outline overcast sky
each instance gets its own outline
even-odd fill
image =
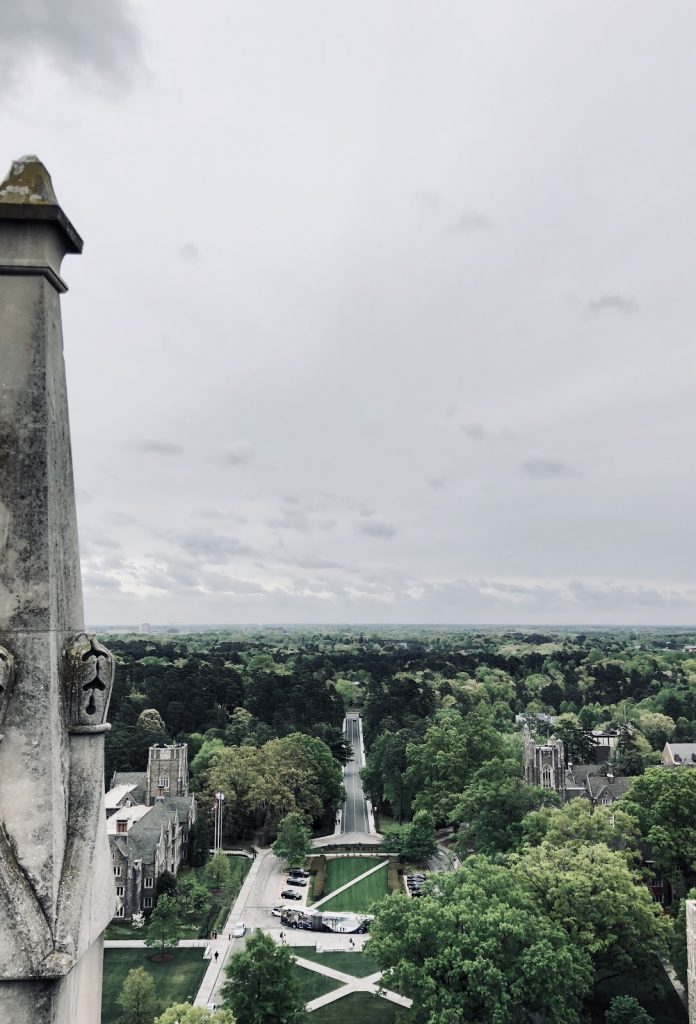
[[[0,135],[5,161],[36,152],[50,170],[59,200],[86,241],[84,255],[65,259],[63,313],[87,617],[91,623],[241,622],[688,623],[696,621],[695,533],[696,317],[696,11],[691,0],[508,0],[246,0],[141,0],[0,0]]]

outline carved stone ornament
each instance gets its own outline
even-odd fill
[[[108,731],[110,727],[106,720],[114,676],[114,662],[112,654],[92,635],[80,633],[67,649],[65,655],[65,689],[69,712],[69,730],[73,733],[98,733]]]
[[[10,652],[5,648],[0,645],[0,743],[3,738],[2,729],[9,704],[14,678],[14,659]]]

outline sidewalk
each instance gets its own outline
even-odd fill
[[[231,939],[229,935],[231,928],[241,917],[260,870],[267,857],[273,852],[269,849],[255,849],[257,855],[252,864],[226,920],[224,928],[218,938],[210,941],[212,958],[194,1001],[194,1006],[206,1006],[212,1001],[217,986],[224,979],[224,968],[230,955],[234,942],[243,943],[244,939]],[[220,954],[216,962],[214,955],[216,951]]]
[[[403,1007],[410,1008],[412,1004],[412,1000],[391,990],[384,989],[380,984],[381,972],[377,972],[366,977],[359,978],[303,958],[299,956],[295,956],[296,963],[303,968],[325,976],[343,983],[342,987],[333,990],[307,1003],[306,1010],[310,1012],[338,999],[342,998],[354,992],[368,992],[382,997]]]

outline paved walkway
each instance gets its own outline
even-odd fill
[[[251,866],[225,924],[224,928],[217,939],[210,940],[211,952],[211,960],[194,1001],[194,1006],[205,1006],[212,1002],[221,1002],[217,994],[225,979],[224,968],[232,952],[241,950],[245,944],[243,938],[233,939],[229,933],[234,924],[243,919],[246,906],[259,877],[265,875],[269,857],[274,858],[270,849],[256,849],[257,855]],[[215,952],[219,953],[218,961],[215,960]]]
[[[343,983],[341,987],[316,998],[307,1004],[306,1009],[310,1012],[354,992],[367,992],[378,995],[401,1006],[409,1008],[412,1004],[412,1000],[393,991],[385,989],[379,984],[381,977],[381,972],[377,972],[369,976],[361,978],[353,976],[296,955],[295,958],[297,965]]]
[[[375,873],[388,865],[389,861],[385,860],[379,864],[375,865],[363,873],[357,876],[342,886],[312,904],[311,909],[317,909],[335,896],[345,891],[353,886],[363,879]]]

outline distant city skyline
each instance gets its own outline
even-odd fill
[[[696,10],[683,0],[662,8],[643,0],[602,5],[445,0],[437,5],[402,2],[205,4],[195,15],[179,0],[115,0],[97,9],[86,0],[65,0],[58,19],[45,1],[6,12],[0,49],[4,88],[0,116],[5,162],[35,151],[50,170],[59,201],[85,240],[84,255],[65,259],[63,313],[86,613],[91,622],[471,623],[688,625],[696,621],[696,582],[693,555],[696,291],[692,281],[696,163]]]

